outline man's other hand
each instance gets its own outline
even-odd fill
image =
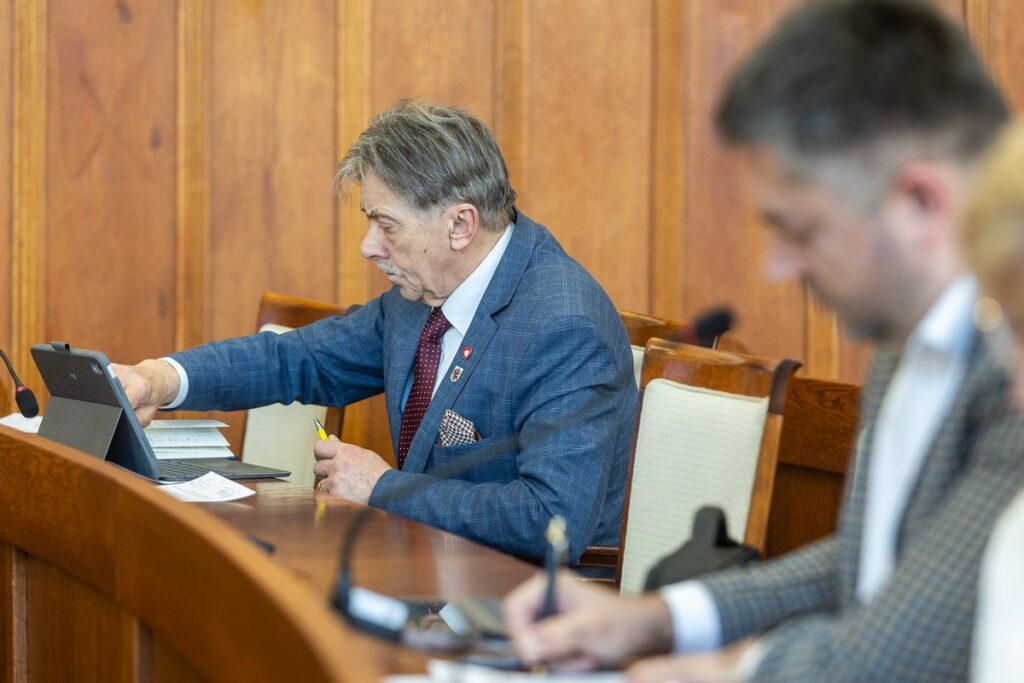
[[[514,646],[520,657],[528,664],[545,663],[561,668],[583,670],[607,667],[619,667],[640,656],[668,652],[672,645],[672,624],[668,607],[659,596],[629,597],[623,598],[604,588],[586,584],[568,571],[563,571],[556,577],[556,616],[536,622],[536,615],[542,604],[546,583],[544,575],[538,575],[515,590],[505,600],[506,623]]]
[[[152,420],[159,406],[167,404],[177,396],[180,386],[180,378],[174,368],[167,362],[160,360],[146,360],[133,366],[111,363],[111,367],[122,386],[129,402],[142,426],[147,426]]]
[[[366,505],[379,478],[392,467],[375,452],[350,444],[344,443],[332,434],[327,440],[318,441],[314,447],[315,464],[313,473],[322,480],[317,483],[317,490],[344,498]]]

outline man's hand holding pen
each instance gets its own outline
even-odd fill
[[[327,436],[322,424],[316,419],[315,423],[320,439],[314,446],[314,455],[316,459],[313,472],[319,480],[316,486],[318,491],[341,497],[366,505],[377,482],[384,473],[393,468],[375,452],[350,444],[345,443],[333,435]]]

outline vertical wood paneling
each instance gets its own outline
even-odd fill
[[[177,82],[177,187],[175,331],[175,349],[194,346],[207,340],[205,308],[209,231],[207,196],[208,182],[206,112],[206,81],[208,6],[204,0],[180,0],[178,5]]]
[[[1019,27],[1024,26],[1024,4],[1017,0],[964,0],[966,17],[969,30],[982,51],[991,70],[1018,116],[1024,111],[1024,82],[1019,75],[1019,66],[1024,56],[1024,35]]]
[[[649,253],[650,275],[650,313],[657,316],[682,320],[686,277],[683,272],[684,234],[686,229],[685,214],[687,196],[686,153],[686,131],[683,112],[687,109],[685,84],[688,64],[684,55],[686,33],[685,5],[677,0],[658,0],[655,5],[655,38],[652,183],[651,201],[653,218]]]
[[[726,301],[735,307],[738,319],[736,333],[758,356],[804,358],[806,311],[805,294],[798,283],[774,284],[765,281],[763,263],[767,234],[753,208],[741,174],[739,159],[719,144],[713,126],[712,115],[724,82],[740,57],[761,38],[792,0],[753,3],[739,0],[723,0],[712,3],[695,1],[687,3],[685,35],[686,89],[686,108],[682,123],[686,131],[686,182],[685,241],[683,249],[684,313],[688,318],[709,307]]]
[[[650,238],[651,146],[653,6],[651,2],[532,0],[526,4],[525,106],[525,177],[520,180],[521,209],[553,231],[568,252],[596,276],[619,308],[645,311],[649,304],[647,266]]]
[[[12,3],[3,1],[0,5],[0,346],[7,352],[12,352],[11,308],[8,304],[11,300],[11,220],[12,216],[11,197],[11,155],[13,92],[12,76],[13,26]],[[0,383],[0,414],[7,414],[11,409],[12,380],[4,374]]]
[[[50,0],[49,81],[47,111],[49,125],[46,251],[46,337],[70,341],[80,347],[104,349],[112,358],[133,362],[172,347],[174,341],[176,132],[174,79],[166,76],[175,72],[176,15],[174,3],[113,3],[102,0]]]
[[[29,347],[42,337],[41,308],[45,299],[42,291],[43,241],[47,184],[46,154],[47,4],[44,0],[16,0],[13,4],[13,49],[11,171],[11,277],[15,286],[11,292],[12,334],[10,355],[16,366],[21,369],[22,379],[38,390],[42,384],[30,363]]]
[[[494,38],[494,0],[375,0],[372,5],[371,68],[372,106],[374,113],[403,97],[423,97],[465,107],[489,124],[494,120],[493,82]]]
[[[525,0],[504,0],[499,3],[494,15],[495,50],[494,65],[494,119],[493,130],[508,167],[513,188],[519,188],[521,179],[525,177],[525,139],[524,102],[525,88],[524,67],[526,43],[525,18]]]
[[[335,262],[336,246],[335,203],[330,189],[336,154],[336,88],[335,3],[331,0],[291,3],[230,0],[212,3],[209,130],[210,204],[209,286],[206,295],[208,337],[215,339],[253,333],[259,297],[268,289],[313,298],[332,300],[336,283]],[[231,416],[230,441],[240,445],[239,416]]]
[[[70,681],[81,683],[114,683],[134,680],[136,653],[135,631],[131,618],[106,598],[85,584],[46,562],[28,557],[25,563],[27,661],[31,662],[34,668],[28,672],[28,679],[35,683],[59,683]],[[47,657],[47,651],[60,646],[62,657]]]
[[[740,323],[736,336],[760,355],[800,357],[811,375],[859,381],[870,351],[845,339],[832,314],[796,285],[772,286],[762,276],[764,231],[746,199],[736,161],[715,139],[710,114],[732,64],[797,0],[304,0],[300,2],[237,0],[16,0],[0,3],[0,244],[0,337],[22,374],[38,388],[27,348],[39,340],[58,338],[103,349],[114,359],[130,361],[211,339],[251,332],[260,293],[268,289],[349,303],[366,301],[388,285],[358,254],[365,226],[356,200],[337,204],[329,191],[335,164],[373,113],[401,97],[418,96],[466,106],[491,125],[506,156],[522,209],[548,226],[623,307],[685,319],[718,302],[735,305]],[[1024,105],[1024,83],[1014,72],[1024,55],[1024,4],[1013,0],[934,0],[948,14],[965,23],[1017,111]],[[349,409],[344,437],[388,455],[391,449],[380,400]],[[0,395],[0,413],[12,409],[7,389]]]

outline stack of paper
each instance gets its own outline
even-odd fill
[[[145,429],[145,433],[157,459],[222,458],[233,458],[227,439],[219,430],[228,425],[216,420],[155,420]]]

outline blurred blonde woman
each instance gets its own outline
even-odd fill
[[[978,304],[977,320],[980,327],[1001,338],[1006,360],[1014,378],[1014,400],[1019,410],[1024,411],[1024,123],[1023,119],[1003,134],[979,170],[975,194],[968,212],[966,238],[967,253],[985,296]],[[981,569],[977,619],[971,677],[975,683],[991,683],[1024,679],[1024,495],[1023,491],[1002,515],[993,532]],[[1024,468],[1024,444],[1021,444],[1020,466]]]

